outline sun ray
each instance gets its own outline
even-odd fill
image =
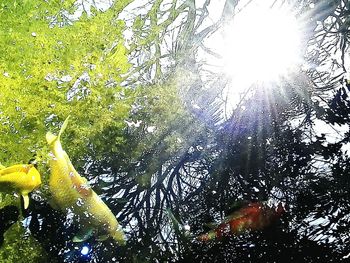
[[[229,112],[239,105],[239,102],[249,89],[275,87],[277,83],[294,71],[303,63],[303,58],[301,46],[302,36],[302,22],[298,20],[293,12],[293,8],[286,5],[271,5],[270,1],[254,1],[246,6],[237,13],[232,21],[215,37],[208,42],[208,46],[221,56],[221,60],[210,63],[219,65],[220,70],[229,80],[226,91],[228,99],[227,107]]]

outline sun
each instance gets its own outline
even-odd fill
[[[292,8],[271,6],[270,1],[254,1],[242,9],[234,17],[233,21],[228,24],[209,44],[210,48],[219,54],[220,60],[218,65],[221,71],[230,79],[231,85],[230,89],[231,97],[243,92],[249,87],[258,83],[274,82],[283,77],[296,67],[302,60],[301,49],[300,44],[301,40],[300,25],[292,11]]]
[[[299,52],[300,48],[299,45],[300,39],[297,21],[288,9],[284,9],[270,8],[262,6],[257,6],[248,8],[237,15],[234,21],[226,28],[224,39],[225,45],[223,58],[227,73],[231,75],[240,75],[245,78],[249,78],[255,81],[270,81],[287,72],[288,69],[297,63],[300,57]]]

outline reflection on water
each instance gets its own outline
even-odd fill
[[[350,6],[344,1],[263,1],[270,4],[262,12],[256,9],[250,17],[242,9],[262,5],[262,1],[119,0],[115,1],[0,1],[0,262],[133,262],[337,262],[348,259],[350,246],[349,223],[350,156],[346,153],[350,140],[350,83],[348,79],[348,34]],[[285,13],[278,13],[273,22],[268,15],[270,9],[282,10],[287,5],[305,28],[300,51],[306,65],[296,65],[292,73],[282,69],[296,58],[293,29],[283,22]],[[281,70],[287,74],[276,81],[262,81],[255,85],[254,77],[269,78]],[[228,65],[221,71],[211,63],[213,57]],[[227,32],[220,41],[207,45],[213,37],[223,31]],[[242,30],[234,31],[231,25],[242,25]],[[237,76],[235,84],[227,75]],[[275,29],[279,32],[268,33],[270,29]]]
[[[19,216],[19,212],[17,207],[12,205],[10,206],[5,206],[5,207],[0,209],[0,249],[2,245],[4,240],[4,233],[18,220]]]

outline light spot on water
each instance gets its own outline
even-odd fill
[[[87,246],[83,246],[81,250],[81,254],[85,256],[86,255],[90,252],[90,248]]]
[[[190,231],[190,226],[187,224],[184,225],[184,230],[186,231]]]

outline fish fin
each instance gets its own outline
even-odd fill
[[[234,202],[227,208],[229,209],[225,210],[225,214],[230,215],[231,215],[243,208],[248,206],[251,202],[252,201],[244,200],[239,200]]]
[[[224,220],[221,222],[229,222],[229,221],[237,219],[242,217],[243,215],[238,211],[237,211],[233,212],[234,213],[227,215],[229,216],[224,217]]]
[[[259,213],[259,211],[263,208],[263,204],[260,202],[252,202],[254,203],[249,203],[249,204],[237,210],[230,214],[226,217],[225,218],[224,222],[226,222],[231,220],[240,218],[245,217],[249,215]]]
[[[24,209],[27,209],[29,205],[29,196],[26,194],[22,194],[24,205]]]
[[[62,134],[65,130],[68,124],[68,121],[70,116],[68,116],[65,120],[61,127],[61,128],[57,136],[50,132],[47,132],[46,136],[46,140],[49,145],[51,144],[58,139],[59,140]]]
[[[73,242],[76,242],[77,243],[85,241],[90,238],[93,234],[93,230],[94,229],[90,228],[86,230],[85,229],[81,229],[73,238]]]
[[[0,175],[2,174],[4,175],[8,174],[24,172],[22,173],[28,173],[28,172],[32,166],[32,165],[23,164],[19,164],[17,165],[13,165],[9,167],[6,168],[6,167],[0,170]]]

